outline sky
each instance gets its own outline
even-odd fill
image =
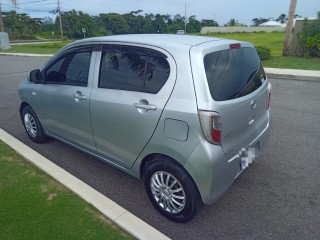
[[[141,9],[143,14],[150,13],[168,14],[172,15],[179,14],[184,16],[186,11],[187,17],[195,15],[198,20],[205,19],[212,19],[216,21],[221,25],[226,23],[233,18],[246,25],[252,25],[252,18],[277,18],[283,13],[288,15],[290,3],[290,0],[199,0],[195,1],[187,0],[125,0],[60,0],[61,11],[69,11],[73,9],[87,13],[91,15],[97,15],[100,13],[117,13],[122,14]],[[47,16],[56,17],[48,12],[57,8],[57,0],[17,0],[18,4],[18,8],[14,8],[10,0],[0,0],[2,4],[2,10],[5,11],[15,10],[21,13],[26,13],[33,17],[43,17]],[[317,11],[320,11],[320,0],[297,0],[296,13],[303,17],[315,17]]]

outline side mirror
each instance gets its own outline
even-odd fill
[[[32,71],[29,73],[29,81],[32,82],[36,83],[40,82],[41,78],[40,71],[41,70],[37,69]]]

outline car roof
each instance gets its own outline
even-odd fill
[[[221,44],[221,41],[225,40],[225,39],[209,37],[197,36],[188,35],[170,34],[128,34],[126,35],[118,35],[99,37],[89,38],[77,41],[76,43],[105,42],[113,42],[134,43],[152,45],[172,47],[177,46],[185,46],[190,47],[198,45],[209,42],[212,42],[214,45],[214,42]]]

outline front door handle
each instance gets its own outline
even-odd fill
[[[73,93],[73,97],[76,101],[85,100],[88,98],[84,95],[81,95],[83,94],[79,91],[77,91],[74,95]]]

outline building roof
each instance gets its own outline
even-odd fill
[[[268,21],[259,25],[259,26],[264,27],[281,27],[284,25],[280,23],[275,21],[269,20],[271,21]]]

